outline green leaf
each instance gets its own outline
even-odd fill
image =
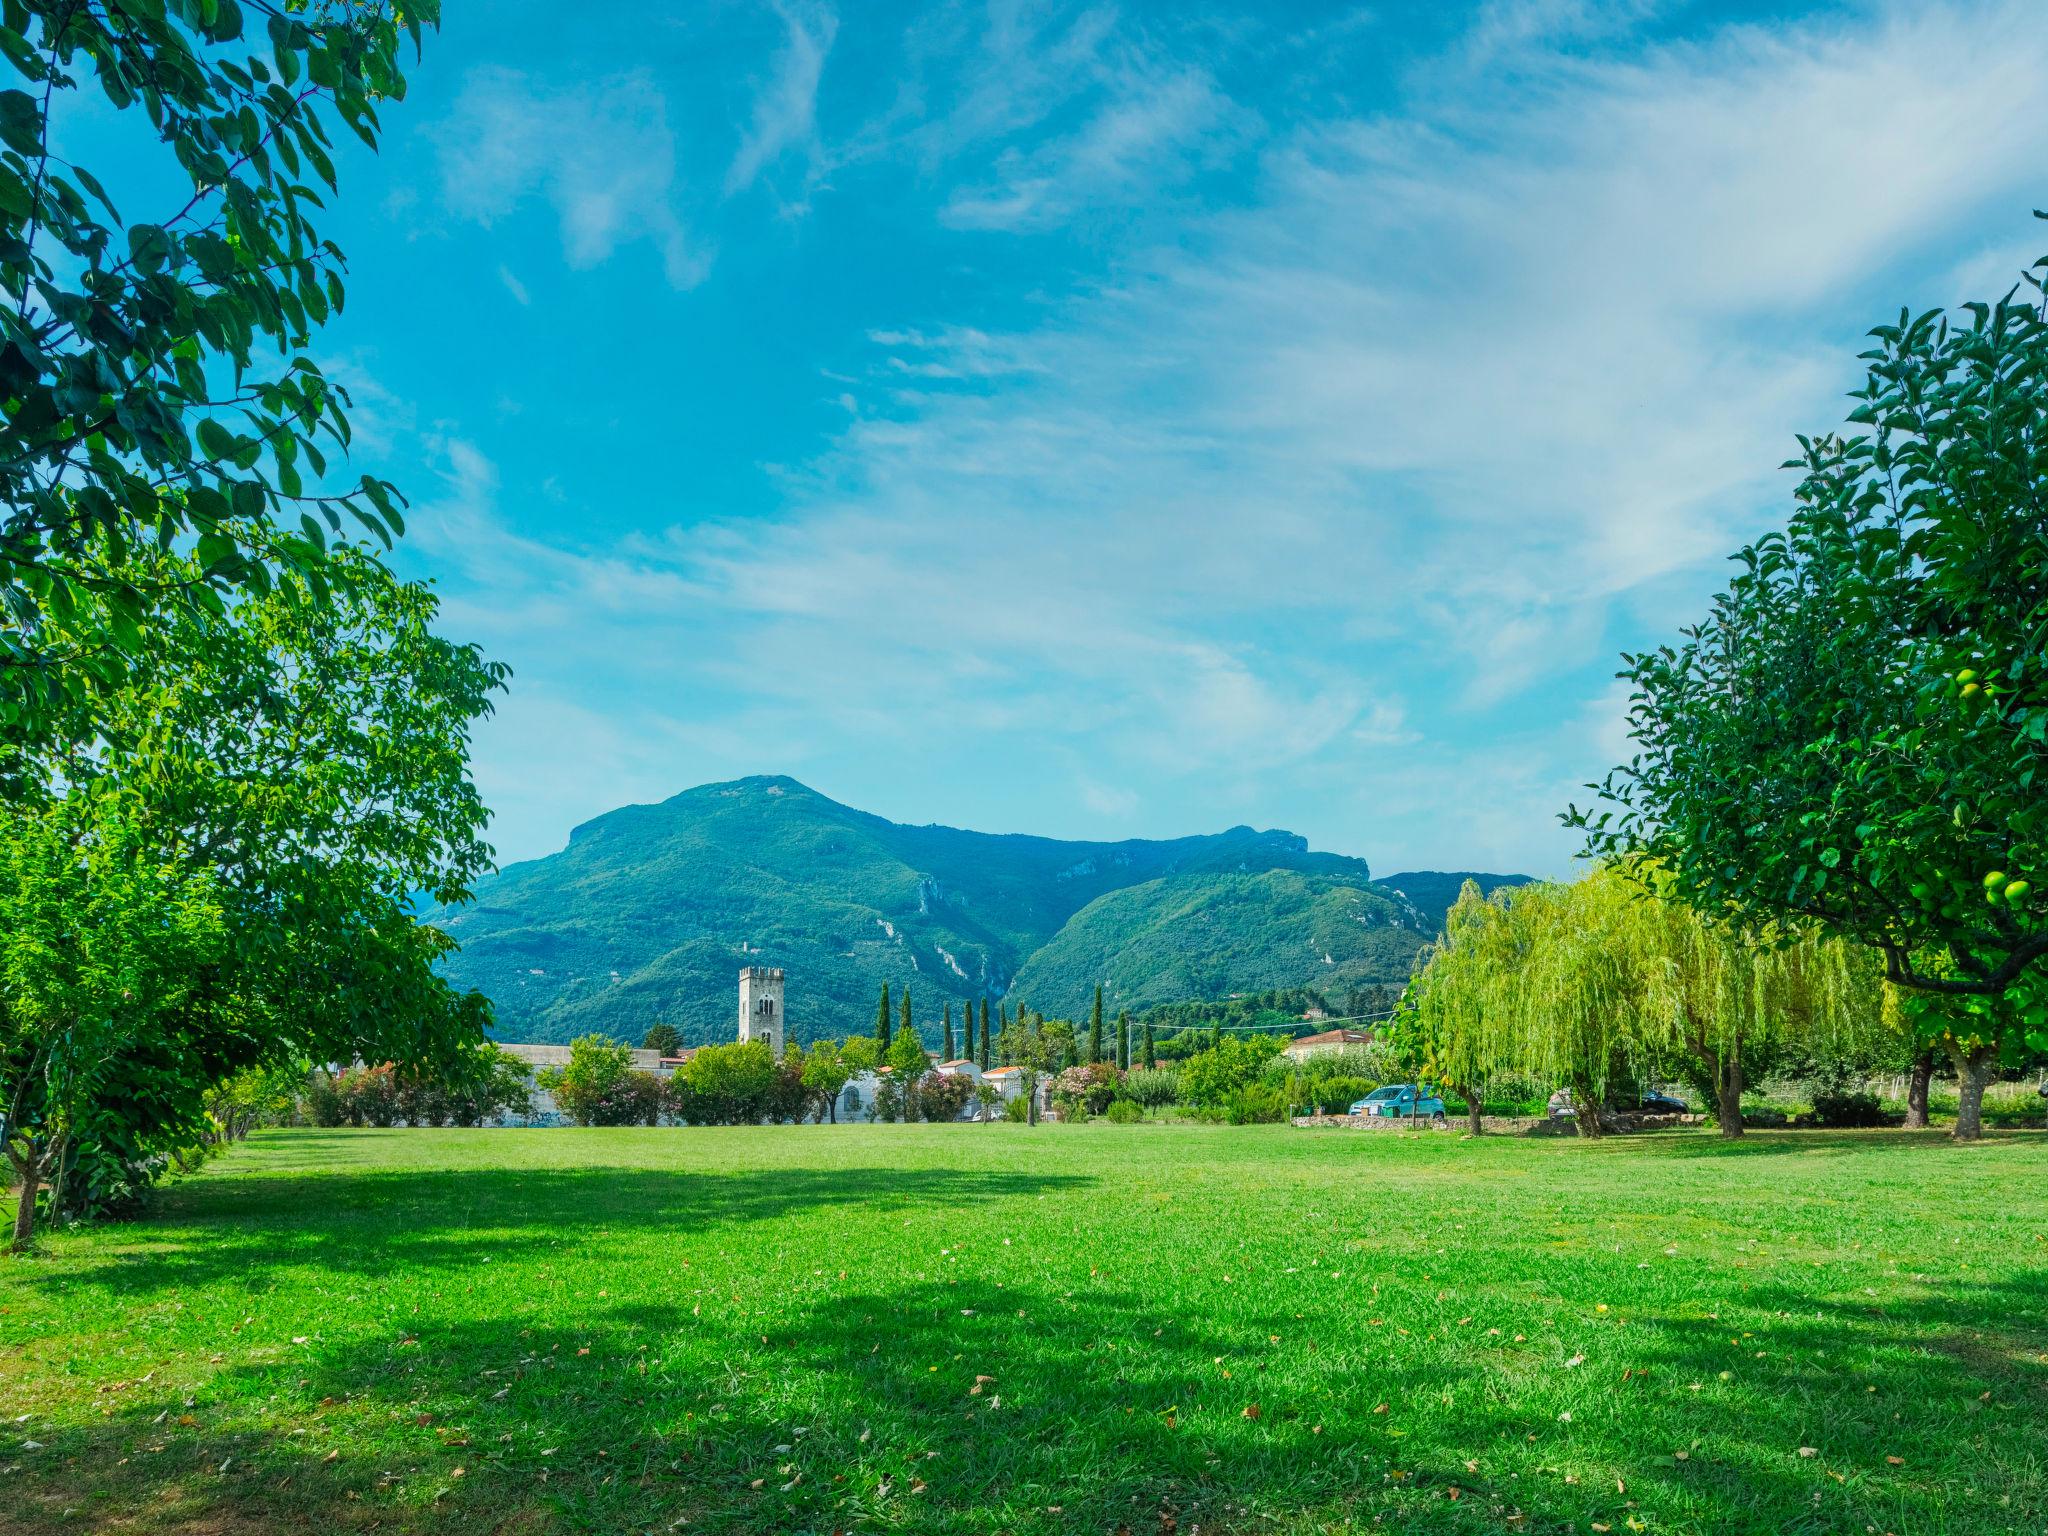
[[[153,224],[137,224],[127,231],[131,259],[138,270],[145,275],[153,275],[163,269],[171,254],[171,240],[165,230]]]
[[[0,91],[0,142],[27,158],[40,158],[42,151],[42,113],[38,101],[23,90]]]

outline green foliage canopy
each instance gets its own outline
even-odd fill
[[[2027,291],[1950,317],[1935,311],[1876,328],[1849,435],[1802,439],[1801,478],[1788,527],[1742,552],[1737,577],[1680,645],[1626,658],[1636,756],[1596,787],[1606,805],[1567,813],[1596,854],[1648,858],[1667,872],[1682,899],[1754,929],[1814,922],[1883,953],[1889,978],[1913,990],[1994,996],[2010,994],[2048,953],[2048,907],[2034,893],[2048,869],[2048,690],[2048,501],[2048,325],[2042,318],[2048,259],[2027,274]],[[2030,991],[2015,1026],[2048,1045],[2048,1001]]]
[[[324,550],[348,514],[385,541],[402,529],[397,492],[373,476],[337,490],[332,474],[350,442],[346,395],[307,354],[317,328],[344,303],[343,257],[316,225],[335,180],[329,123],[376,147],[379,101],[403,97],[402,46],[438,20],[435,0],[397,4],[328,0],[276,8],[236,3],[90,5],[58,0],[9,0],[0,11],[0,67],[18,83],[0,92],[0,684],[0,730],[39,735],[45,711],[119,677],[135,663],[143,632],[167,602],[219,615],[227,592],[267,590],[276,568],[300,573],[317,592]],[[137,160],[152,141],[191,188],[184,203],[127,223],[102,176],[54,152],[51,124],[89,86],[133,133]],[[140,545],[163,549],[188,539],[195,554],[181,581],[127,558]],[[85,608],[106,622],[86,643],[72,633]],[[251,8],[267,18],[262,42],[242,47]]]

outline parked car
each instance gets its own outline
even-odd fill
[[[1643,1091],[1634,1103],[1609,1101],[1606,1107],[1610,1112],[1657,1114],[1687,1114],[1692,1112],[1685,1102],[1658,1091]],[[1570,1089],[1564,1088],[1555,1092],[1548,1101],[1547,1112],[1553,1118],[1568,1118],[1574,1114],[1574,1105]]]
[[[1440,1122],[1445,1119],[1445,1103],[1426,1087],[1412,1084],[1399,1084],[1382,1087],[1350,1106],[1349,1113],[1353,1115],[1399,1118],[1419,1118]]]

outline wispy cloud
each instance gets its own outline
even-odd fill
[[[728,195],[745,189],[786,154],[800,150],[806,159],[806,182],[818,175],[822,157],[815,122],[817,97],[824,66],[838,28],[837,16],[826,7],[779,4],[774,8],[785,29],[785,40],[754,96],[751,122],[728,169],[724,183]]]
[[[1000,154],[990,176],[955,189],[942,210],[941,220],[957,228],[1007,230],[1042,228],[1096,205],[1154,196],[1183,177],[1218,148],[1217,131],[1239,115],[1204,69],[1159,67],[1135,57],[1111,72],[1098,102],[1073,132]]]
[[[572,267],[592,267],[625,246],[645,241],[656,249],[669,284],[683,289],[703,280],[710,256],[688,238],[676,208],[677,153],[664,93],[647,72],[635,70],[601,82],[555,88],[516,70],[485,66],[470,72],[448,115],[431,133],[438,150],[443,204],[455,215],[492,226],[535,196],[547,200],[557,215],[565,257]]]
[[[1114,12],[997,7],[970,40],[951,10],[920,46],[965,62],[945,97],[921,96],[862,151],[901,156],[950,228],[1041,236],[1102,208],[1142,204],[1223,154],[1244,168],[1225,203],[1130,226],[1099,267],[991,313],[909,298],[883,323],[863,315],[866,357],[826,385],[846,412],[831,442],[775,469],[778,510],[598,547],[526,546],[504,530],[487,470],[446,445],[456,601],[559,699],[576,675],[652,679],[631,706],[648,735],[705,771],[803,765],[901,740],[907,712],[1054,771],[1085,811],[1119,827],[1163,804],[1308,805],[1296,829],[1382,863],[1563,869],[1570,848],[1553,815],[1618,749],[1608,659],[1628,626],[1664,631],[1717,575],[1720,555],[1776,518],[1791,432],[1837,422],[1862,323],[1899,302],[1944,303],[2020,235],[2048,113],[2048,35],[2017,5],[1876,8],[1785,27],[1734,26],[1651,47],[1629,31],[1644,7],[1493,6],[1392,116],[1342,111],[1284,125],[1233,99],[1207,52],[1139,32]],[[820,67],[835,35],[816,13],[792,14],[727,185],[748,186],[786,155],[811,155]],[[499,174],[479,218],[553,182]]]

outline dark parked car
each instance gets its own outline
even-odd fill
[[[1688,1104],[1669,1095],[1652,1091],[1642,1094],[1640,1102],[1640,1111],[1649,1114],[1686,1114],[1691,1112]]]

